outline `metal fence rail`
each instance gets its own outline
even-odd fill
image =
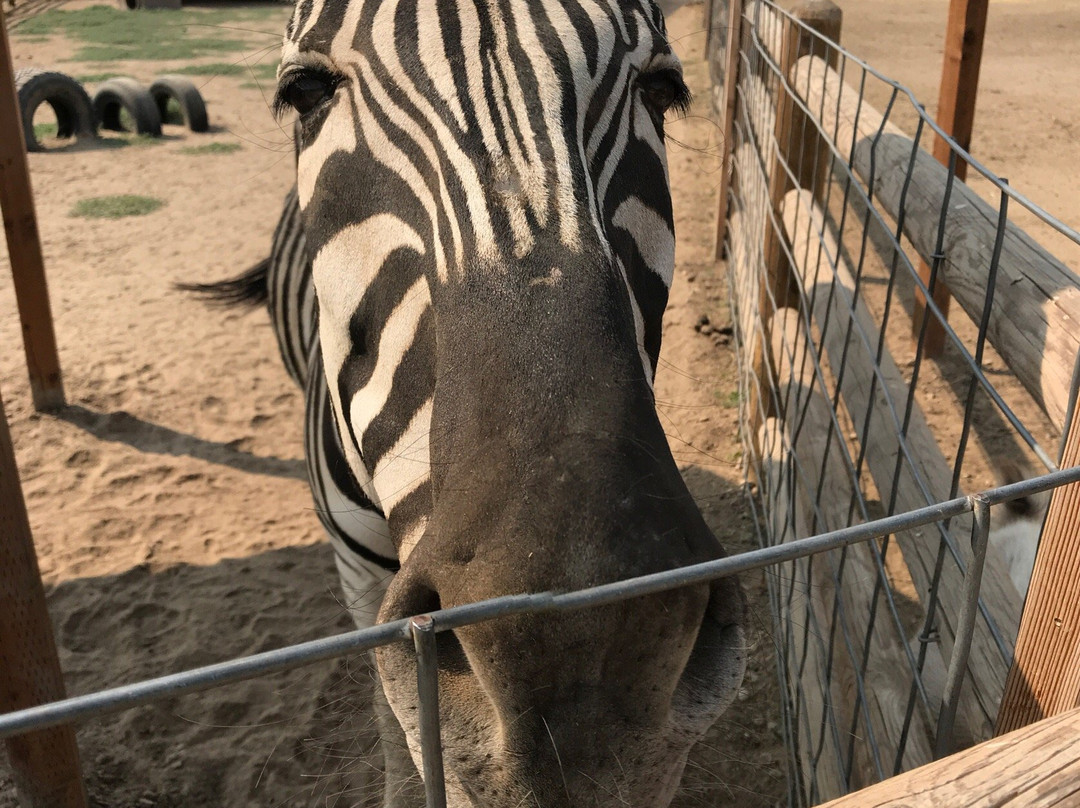
[[[725,242],[740,364],[741,425],[748,474],[756,485],[752,505],[762,545],[785,546],[807,536],[923,509],[1007,479],[1030,477],[1057,469],[1057,445],[1071,430],[1080,335],[1072,300],[1080,295],[1080,278],[1032,237],[1051,239],[1075,261],[1080,255],[1080,234],[1053,218],[948,139],[911,92],[839,46],[840,10],[824,2],[805,4],[792,14],[767,1],[713,0],[711,10],[713,84],[735,90],[718,108],[732,110]],[[992,527],[1027,521],[1037,538],[1047,498],[1028,497],[1029,517],[1014,517],[994,499],[915,530],[898,528],[886,536],[783,565],[770,580],[795,804],[811,804],[845,793],[992,736],[1014,652],[1026,590],[1016,562]],[[926,150],[936,141],[949,148],[942,164]]]
[[[895,533],[937,523],[974,511],[981,515],[973,544],[975,555],[985,544],[991,506],[1080,480],[1080,466],[1030,480],[808,538],[777,544],[710,562],[567,593],[542,593],[507,596],[434,612],[279,649],[72,698],[0,716],[0,739],[36,730],[135,708],[162,699],[211,689],[239,681],[412,639],[416,648],[425,782],[430,806],[445,806],[438,718],[438,685],[435,634],[510,615],[583,609],[709,581],[763,567],[787,563],[858,544],[866,544]],[[955,711],[964,654],[958,652],[953,656],[946,702]],[[968,598],[973,605],[981,579],[976,568],[969,577]]]

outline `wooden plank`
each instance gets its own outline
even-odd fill
[[[801,683],[794,702],[800,707],[798,749],[809,799],[812,803],[847,792],[845,771],[846,735],[851,725],[848,710],[853,700],[847,698],[853,679],[844,657],[830,650],[830,631],[834,588],[828,559],[822,555],[794,560],[779,571],[787,599],[781,614],[784,647],[788,650],[788,681]],[[774,492],[772,514],[775,540],[779,543],[813,535],[814,519],[795,458],[784,454],[783,430],[798,459],[800,435],[793,421],[768,419],[762,429],[763,456],[770,459],[770,490]],[[808,392],[813,368],[806,354],[807,343],[798,311],[784,307],[777,312],[769,328],[772,335],[771,357],[777,374],[779,396],[795,407],[794,398]],[[828,402],[814,401],[825,406],[827,418]]]
[[[1080,541],[1080,485],[1073,484],[1053,490],[1040,541],[1017,640],[1013,664],[1009,672],[996,729],[1001,734],[1080,706]],[[1072,419],[1061,463],[1062,469],[1080,465],[1080,411]]]
[[[20,318],[33,402],[37,410],[55,409],[64,405],[64,394],[31,187],[22,126],[15,84],[12,58],[4,17],[0,14],[0,203]]]
[[[13,446],[0,398],[0,712],[9,712],[64,698],[64,687],[15,461]],[[22,805],[32,808],[85,808],[86,802],[73,726],[67,725],[9,738],[5,742]]]
[[[842,261],[833,268],[828,261],[816,261],[813,267],[817,275],[802,278],[832,371],[839,376],[842,358],[846,357],[840,391],[861,440],[866,443],[865,463],[891,514],[909,511],[950,498],[951,470],[918,405],[915,401],[904,440],[914,460],[896,465],[901,446],[898,425],[888,406],[888,397],[902,408],[907,396],[907,383],[887,349],[875,360],[878,325],[861,300],[854,297],[855,281]],[[966,686],[962,692],[961,711],[970,723],[971,742],[991,736],[1009,664],[997,649],[984,620],[978,620],[975,627]],[[794,244],[795,254],[809,253],[820,238],[832,261],[839,255],[838,246],[822,215],[805,191],[792,191],[783,203],[784,224]],[[987,608],[1007,639],[1017,635],[1021,601],[998,554],[988,552],[981,590]],[[937,529],[931,526],[895,536],[924,609],[928,604],[940,541]],[[938,620],[943,657],[951,655],[964,590],[963,576],[954,562],[947,558],[940,575]],[[958,548],[969,545],[971,516],[953,518],[950,532]],[[874,383],[873,366],[878,365],[880,378]],[[860,330],[868,337],[870,347],[859,337]],[[895,486],[896,494],[890,508],[889,498]],[[962,744],[967,740],[958,732]]]
[[[1074,710],[981,744],[846,797],[827,803],[819,808],[956,808],[1020,806],[1024,808],[1067,808],[1080,804],[1080,710]]]
[[[994,301],[990,314],[988,339],[1014,374],[1060,429],[1068,413],[1071,376],[1080,342],[1080,277],[1014,224],[1006,224]],[[938,224],[949,172],[890,124],[885,124],[881,137],[874,142],[882,118],[820,60],[805,59],[796,64],[792,75],[811,75],[809,100],[821,110],[826,131],[836,131],[836,143],[843,158],[853,158],[855,171],[867,183],[871,178],[871,153],[873,157],[873,195],[877,206],[896,219],[907,173],[912,172],[905,200],[904,232],[923,259],[930,259],[936,247]],[[943,241],[942,276],[954,298],[976,323],[981,319],[997,229],[998,211],[959,181],[951,189]],[[804,77],[797,86],[808,86]]]
[[[939,126],[965,151],[970,151],[979,75],[988,10],[988,0],[951,0],[946,31],[942,74],[936,120]],[[944,348],[945,332],[940,322],[934,318],[926,323],[924,350],[928,357],[939,357]],[[926,309],[922,290],[916,289],[913,329],[914,336],[918,339]],[[947,316],[949,308],[949,289],[939,279],[932,291],[933,299],[943,314]],[[952,148],[946,140],[937,135],[932,153],[943,166],[949,166]],[[922,260],[919,269],[920,278],[929,286],[931,269],[927,261]],[[967,162],[958,159],[955,167],[957,179],[966,180]]]
[[[723,256],[727,225],[729,201],[728,197],[734,156],[734,125],[737,112],[737,94],[742,36],[743,0],[727,0],[728,8],[728,26],[723,89],[722,148],[722,161],[717,216],[715,252],[717,260]]]

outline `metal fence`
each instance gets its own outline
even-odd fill
[[[761,545],[778,548],[801,538],[922,509],[1003,481],[1039,477],[1050,488],[1064,483],[1056,444],[1068,431],[1075,401],[1080,279],[1030,234],[1076,261],[1080,236],[1029,201],[945,136],[910,92],[839,46],[840,10],[826,2],[806,3],[794,15],[769,2],[714,1],[709,7],[713,83],[734,90],[717,105],[731,110],[725,241],[741,371],[741,425]],[[939,521],[780,566],[771,587],[794,804],[811,804],[846,793],[992,736],[1012,662],[1030,571],[1016,551],[1037,541],[1049,496],[1022,498],[1010,509],[979,498],[971,512],[944,513]]]
[[[1077,278],[1021,231],[1016,221],[1080,244],[1080,238],[951,144],[943,167],[921,148],[939,133],[911,94],[771,2],[747,5],[736,42],[738,83],[726,246],[742,367],[742,427],[761,549],[721,560],[576,592],[525,594],[449,609],[0,716],[0,739],[397,642],[415,643],[428,806],[445,805],[439,737],[436,633],[510,615],[587,608],[772,565],[771,589],[793,802],[805,805],[861,786],[990,735],[1016,640],[1022,598],[992,537],[1002,503],[1031,501],[1040,493],[1080,480],[1080,467],[1058,471],[1050,445],[1068,429],[1075,396],[1076,334],[1067,307],[1032,323],[1032,302],[1040,295],[1071,299]],[[1025,467],[1050,472],[978,494],[1006,455]],[[945,282],[969,318],[947,320],[941,288]],[[729,5],[715,0],[709,14],[722,20]],[[957,176],[965,162],[976,175],[965,186]],[[926,300],[926,316],[917,318],[919,296]]]
[[[723,559],[573,592],[527,594],[503,597],[434,612],[174,674],[0,715],[0,739],[130,709],[175,696],[206,690],[332,658],[355,654],[395,642],[412,642],[416,648],[419,703],[425,787],[429,806],[445,806],[441,746],[439,738],[436,633],[522,613],[546,613],[588,608],[709,581],[763,567],[804,562],[818,554],[874,544],[892,534],[930,526],[974,512],[979,530],[974,536],[973,548],[986,548],[987,510],[994,505],[1080,480],[1080,468],[1073,468],[972,496],[958,498],[914,511],[820,535],[768,546]],[[971,603],[978,590],[978,569],[973,570],[966,596]],[[964,651],[958,648],[952,665],[963,668]],[[955,704],[955,687],[947,698]]]

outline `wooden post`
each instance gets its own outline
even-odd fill
[[[997,734],[1009,732],[1043,718],[1053,716],[1080,705],[1080,543],[1076,540],[1080,529],[1080,484],[1073,484],[1053,490],[1021,621],[1012,666],[1009,672],[996,727]],[[1080,463],[1080,407],[1077,402],[1060,466],[1067,469]]]
[[[737,93],[740,58],[743,11],[743,0],[729,0],[726,61],[723,95],[724,103],[722,130],[722,161],[717,215],[717,229],[715,249],[715,257],[720,260],[723,256],[728,214],[728,199],[734,153],[734,122],[737,110]]]
[[[781,221],[780,205],[788,191],[795,187],[810,189],[816,199],[820,199],[825,177],[818,169],[821,154],[828,154],[828,144],[823,141],[814,125],[807,120],[784,85],[798,59],[807,55],[821,56],[832,66],[836,60],[836,53],[819,53],[818,40],[797,25],[788,23],[784,38],[780,63],[780,83],[777,89],[777,116],[775,126],[776,153],[766,157],[770,168],[770,202],[777,222]],[[779,307],[787,305],[791,271],[783,246],[782,226],[775,228],[771,220],[766,223],[765,266],[767,284]],[[791,15],[826,38],[839,42],[843,12],[830,0],[807,0],[791,9]],[[763,309],[763,318],[767,323],[772,314]]]
[[[763,343],[756,346],[751,361],[759,390],[770,389],[773,376],[767,347],[771,340],[768,330],[775,308],[798,305],[798,297],[792,293],[793,277],[783,244],[781,203],[786,193],[794,187],[788,173],[789,167],[800,187],[807,182],[818,197],[825,178],[815,169],[819,158],[808,159],[808,155],[819,155],[826,147],[815,128],[806,122],[785,84],[792,68],[802,55],[819,55],[835,59],[836,54],[818,54],[817,39],[782,16],[784,27],[781,39],[776,93],[777,109],[774,130],[775,152],[763,156],[769,168],[769,201],[772,215],[766,217],[764,232],[764,277],[760,286],[758,306],[765,333]],[[839,42],[843,12],[830,0],[806,0],[790,10],[790,14],[812,30],[835,42]],[[751,417],[762,411],[768,416],[775,415],[774,402],[767,399],[749,401]],[[756,418],[750,425],[750,435],[758,436],[762,421]]]
[[[976,99],[989,0],[951,0],[945,40],[945,48],[937,116],[938,125],[966,151],[970,150]],[[941,323],[933,318],[926,326],[924,352],[927,357],[939,357],[944,347],[945,333]],[[940,269],[931,296],[944,315],[949,313],[949,290],[941,278]],[[925,313],[925,297],[917,289],[912,331],[917,340]],[[944,139],[936,137],[933,154],[944,166],[949,164],[952,148]],[[967,162],[957,159],[955,176],[963,182],[966,178]],[[931,267],[923,260],[919,272],[923,282],[929,284]]]
[[[11,437],[0,398],[0,712],[10,712],[65,698],[64,687],[29,524],[18,476]],[[5,743],[23,805],[29,808],[86,808],[86,797],[81,776],[78,751],[73,726],[67,725],[11,737]]]
[[[65,404],[60,367],[34,207],[11,54],[4,18],[0,14],[0,202],[20,319],[34,405],[37,410],[55,409]]]

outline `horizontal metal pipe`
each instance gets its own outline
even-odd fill
[[[431,613],[438,632],[510,615],[562,611],[597,606],[709,581],[861,542],[956,516],[973,509],[971,498],[964,497],[827,533],[708,562],[558,595],[551,592],[506,596]],[[174,674],[0,715],[0,739],[34,730],[129,709],[162,698],[196,692],[340,656],[358,653],[399,640],[411,639],[410,618],[400,620]],[[978,494],[990,505],[1080,481],[1080,465]]]
[[[0,715],[0,739],[77,720],[118,712],[165,698],[201,691],[349,654],[359,653],[408,636],[409,620],[403,619],[366,629],[353,631],[253,655],[46,704],[35,707]]]

